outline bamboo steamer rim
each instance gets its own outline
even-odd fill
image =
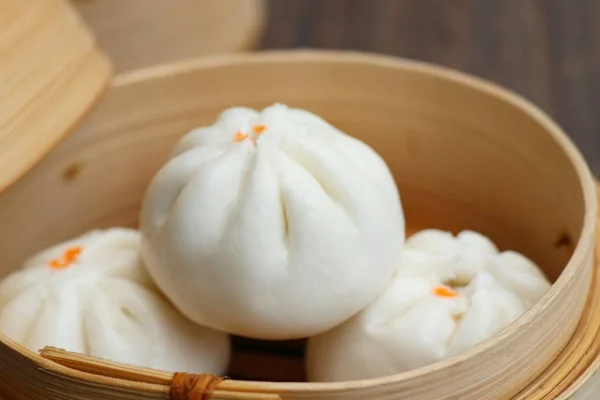
[[[570,341],[552,365],[538,378],[511,400],[566,400],[571,398],[580,388],[588,383],[589,375],[600,370],[600,317],[600,213],[596,217],[596,240],[594,252],[594,267],[590,290],[583,315],[577,328]],[[597,201],[600,202],[600,183],[596,182]]]
[[[508,336],[542,311],[568,281],[580,262],[594,235],[596,229],[597,201],[595,180],[583,156],[568,136],[551,118],[538,107],[520,95],[491,82],[459,71],[425,62],[382,55],[351,51],[301,49],[297,50],[275,50],[263,51],[251,54],[241,54],[193,59],[180,62],[175,65],[164,65],[123,74],[114,79],[114,86],[122,86],[150,79],[197,70],[208,70],[237,65],[258,65],[270,62],[292,63],[300,61],[307,62],[314,62],[366,64],[384,67],[398,67],[433,77],[445,79],[496,98],[512,105],[528,115],[545,128],[565,152],[578,174],[580,184],[584,197],[586,213],[575,249],[565,268],[549,290],[538,303],[505,329],[494,337],[498,339]],[[494,346],[493,342],[485,341],[470,349],[447,359],[418,369],[386,377],[360,380],[340,383],[311,383],[310,391],[320,392],[337,391],[343,386],[344,389],[362,389],[376,385],[384,386],[400,380],[411,379],[450,367],[472,357]],[[306,389],[305,383],[289,382],[268,382],[269,387],[276,391]],[[267,382],[244,382],[249,386],[261,390]]]
[[[535,106],[523,98],[484,80],[442,67],[416,61],[400,60],[392,57],[351,52],[329,51],[272,51],[249,55],[233,55],[212,57],[201,60],[192,60],[180,63],[175,66],[162,66],[118,76],[114,81],[115,86],[126,85],[147,79],[164,77],[170,74],[200,69],[211,69],[245,63],[258,64],[275,60],[282,62],[309,61],[334,63],[339,62],[400,67],[410,70],[418,69],[420,73],[443,78],[485,93],[511,104],[529,115],[546,128],[556,142],[561,145],[577,171],[584,196],[586,211],[579,240],[568,264],[549,292],[525,315],[530,316],[540,312],[569,277],[568,272],[574,270],[586,247],[584,242],[593,236],[597,211],[595,187],[591,173],[580,153],[570,140],[554,122]],[[450,359],[416,370],[388,377],[340,383],[311,383],[308,391],[324,393],[352,389],[359,389],[375,386],[384,386],[400,380],[422,375],[451,366],[479,353],[493,345],[487,341]],[[98,381],[124,388],[131,389],[151,388],[161,393],[165,391],[164,385],[173,375],[169,373],[152,373],[159,380],[152,384],[98,376],[90,373],[82,373],[50,361],[14,343],[8,341],[13,348],[26,355],[40,366],[72,378]],[[282,383],[227,381],[227,385],[239,385],[256,392],[283,393],[299,389],[307,392],[307,383]],[[523,316],[498,335],[498,337],[508,335],[524,323]]]

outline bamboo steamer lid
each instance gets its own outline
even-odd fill
[[[75,12],[63,0],[3,0],[0,5],[0,88],[0,191],[16,181],[63,138],[83,119],[104,90],[111,75],[111,66],[107,59],[98,48],[94,38]]]
[[[598,257],[593,263],[595,202],[592,178],[579,153],[561,131],[536,108],[492,85],[446,70],[387,57],[338,52],[274,52],[270,54],[229,56],[181,62],[119,76],[83,127],[63,141],[24,177],[0,194],[0,238],[11,236],[11,245],[0,247],[3,257],[2,274],[37,247],[48,245],[94,227],[137,224],[137,210],[148,180],[160,166],[173,142],[189,129],[212,120],[222,108],[243,103],[257,108],[277,100],[312,109],[376,147],[397,173],[412,230],[425,227],[419,224],[451,229],[465,223],[509,244],[520,243],[525,253],[533,252],[558,282],[540,304],[496,338],[447,361],[396,376],[359,382],[320,384],[228,380],[218,384],[212,398],[269,400],[282,399],[428,399],[507,400],[596,399],[600,320],[600,279]],[[73,394],[80,399],[173,399],[173,388],[205,378],[135,368],[47,347],[38,355],[5,339],[0,344],[0,390],[15,400],[67,398]],[[267,366],[260,350],[253,358],[233,360],[236,375],[256,373]],[[497,223],[476,217],[478,208],[486,208]],[[555,237],[565,230],[572,239],[564,247]],[[493,169],[481,162],[476,169],[470,160],[491,160],[500,167]],[[100,191],[97,182],[110,179],[113,184],[110,191]],[[419,212],[422,204],[441,206],[432,213]],[[495,198],[486,194],[499,186],[505,190]],[[57,214],[70,216],[64,224],[55,224]],[[457,147],[451,135],[462,135],[464,143]],[[527,199],[510,194],[515,184]],[[549,153],[555,163],[550,165],[538,149]],[[460,204],[463,196],[472,196],[474,203]],[[48,5],[57,0],[26,0]],[[524,208],[525,200],[534,201],[536,207]],[[213,95],[198,96],[198,89]],[[462,174],[470,179],[452,180]],[[500,367],[506,360],[513,368]],[[47,191],[43,199],[35,193]]]
[[[265,0],[200,0],[191,2],[186,0],[5,0],[0,3],[0,103],[0,191],[14,183],[81,122],[85,119],[106,88],[114,72],[195,56],[240,51],[252,48],[257,42],[264,26]]]

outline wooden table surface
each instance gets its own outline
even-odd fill
[[[596,140],[600,126],[600,0],[270,0],[269,26],[262,43],[262,48],[325,48],[370,51],[426,61],[451,67],[491,80],[519,93],[535,103],[555,118],[576,143],[590,164],[596,175],[600,176],[600,142]]]

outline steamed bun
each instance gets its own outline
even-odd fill
[[[342,322],[370,303],[388,284],[398,263],[404,236],[404,218],[398,192],[388,167],[379,155],[364,143],[347,135],[312,113],[275,104],[260,112],[246,108],[232,108],[224,111],[213,125],[195,129],[180,140],[171,158],[153,179],[146,195],[141,214],[144,256],[155,281],[181,311],[199,324],[243,336],[266,339],[291,339],[318,334]]]
[[[117,228],[103,231],[93,231],[68,242],[53,246],[27,261],[24,268],[11,274],[0,283],[0,332],[34,352],[52,346],[118,362],[163,370],[221,374],[225,370],[229,356],[229,337],[225,334],[195,325],[178,312],[156,289],[142,264],[139,233],[133,230]]]
[[[399,268],[391,284],[374,303],[345,323],[326,333],[309,340],[307,366],[309,379],[315,381],[342,381],[380,377],[400,373],[430,364],[472,347],[495,334],[514,321],[537,302],[550,287],[550,283],[532,261],[513,251],[500,252],[489,239],[475,232],[464,231],[455,237],[449,233],[436,230],[425,230],[407,239]]]

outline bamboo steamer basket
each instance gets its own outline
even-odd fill
[[[555,285],[531,310],[490,340],[447,360],[403,374],[376,379],[339,383],[303,383],[303,342],[265,342],[236,338],[229,380],[222,381],[211,394],[201,392],[211,377],[141,369],[50,348],[34,353],[3,337],[0,343],[0,392],[12,400],[61,399],[220,399],[349,400],[358,399],[447,400],[520,399],[596,399],[600,385],[597,378],[600,319],[600,276],[594,258],[597,222],[597,200],[594,181],[582,157],[558,126],[530,103],[492,84],[438,67],[388,57],[344,52],[294,51],[223,56],[179,62],[118,76],[84,125],[50,151],[39,152],[40,162],[0,195],[0,275],[16,269],[32,252],[92,229],[117,225],[137,227],[139,206],[148,182],[161,166],[174,143],[191,128],[212,122],[222,109],[239,104],[259,108],[277,101],[311,110],[374,147],[387,161],[401,190],[409,232],[429,227],[452,230],[474,229],[492,237],[499,246],[523,252],[539,264]],[[178,396],[194,383],[195,397]]]
[[[266,0],[130,0],[71,0],[72,4],[95,34],[101,47],[111,59],[117,72],[168,62],[191,57],[228,53],[250,50],[258,44],[265,24],[266,10]]]

